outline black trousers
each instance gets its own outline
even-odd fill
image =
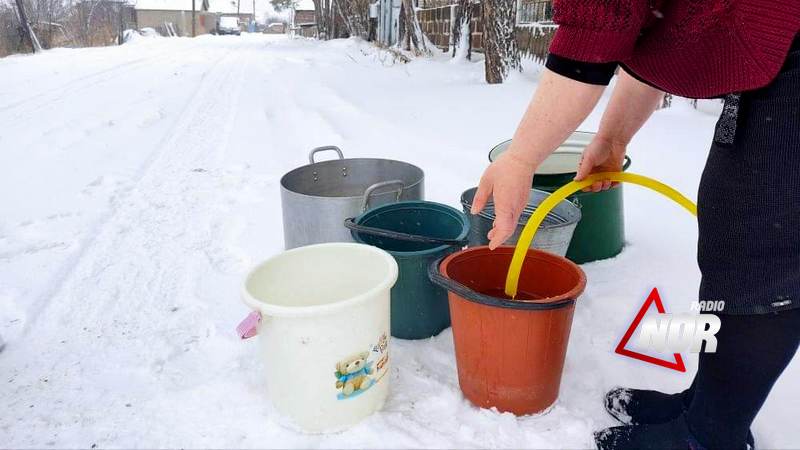
[[[787,311],[761,315],[720,315],[722,327],[717,335],[718,345],[716,353],[701,353],[698,371],[690,388],[683,393],[683,397],[688,425],[693,436],[700,445],[707,449],[739,449],[744,448],[749,429],[758,412],[767,398],[772,387],[794,356],[800,343],[800,308]],[[799,397],[791,401],[800,402]],[[794,412],[799,411],[795,403]]]
[[[692,385],[683,395],[689,429],[700,446],[710,449],[732,449],[744,447],[749,428],[776,381],[796,353],[800,339],[800,188],[800,41],[798,37],[780,74],[769,86],[728,100],[702,177],[698,199],[699,242],[698,259],[702,275],[699,300],[725,301],[716,353],[700,355],[698,371]]]
[[[740,97],[729,96],[715,136],[701,181],[698,196],[698,261],[702,276],[699,295],[701,301],[725,301],[724,314],[762,314],[776,312],[800,307],[800,37],[796,49],[790,53],[781,72],[767,87],[743,93]]]

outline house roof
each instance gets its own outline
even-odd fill
[[[181,11],[192,11],[192,0],[136,0],[135,8],[139,10],[158,10]],[[209,5],[209,12],[225,14],[235,14],[237,11],[237,0],[207,0]],[[242,14],[252,14],[252,1],[248,0],[239,0],[239,12]],[[198,11],[202,9],[203,0],[195,0],[195,7]]]

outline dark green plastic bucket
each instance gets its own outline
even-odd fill
[[[469,220],[465,214],[447,205],[423,201],[411,201],[384,205],[369,211],[347,222],[355,241],[378,247],[390,253],[398,263],[399,273],[398,279],[391,292],[391,336],[403,339],[420,339],[435,336],[450,325],[450,317],[447,291],[431,283],[428,274],[428,267],[431,262],[461,249],[466,245],[470,227]],[[386,230],[390,236],[393,232],[405,234],[407,238],[396,238],[375,234]],[[426,239],[430,242],[419,242]]]
[[[566,257],[574,262],[579,264],[614,257],[622,251],[625,239],[624,222],[623,185],[620,184],[605,191],[597,192],[579,192],[568,198],[581,209],[582,218],[574,232]],[[582,132],[575,132],[538,168],[533,179],[532,188],[552,192],[574,179],[584,149],[594,136],[594,133]],[[509,147],[511,139],[495,146],[489,154],[489,160],[493,161]],[[627,155],[623,169],[627,169],[631,162]]]

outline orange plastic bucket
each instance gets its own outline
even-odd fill
[[[576,299],[582,294],[586,284],[585,274],[577,265],[562,257],[535,249],[528,250],[523,266],[523,273],[528,275],[520,279],[517,299],[511,300],[504,294],[505,278],[515,247],[501,247],[493,251],[485,245],[460,251],[432,264],[428,271],[431,280],[448,290],[460,388],[467,399],[479,407],[493,408],[518,415],[541,413],[554,404],[558,396]]]

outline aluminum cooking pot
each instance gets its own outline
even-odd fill
[[[293,170],[284,175],[281,180],[281,195],[285,249],[325,242],[353,242],[352,234],[344,225],[344,220],[358,215],[374,207],[392,202],[424,199],[424,172],[415,165],[395,160],[367,158],[345,159],[341,150],[333,145],[313,149],[309,155],[310,164]],[[315,162],[315,154],[325,151],[334,151],[339,159]]]

